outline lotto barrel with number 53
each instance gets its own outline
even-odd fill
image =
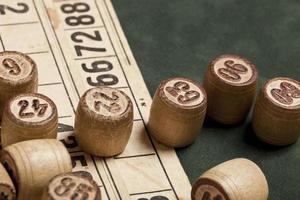
[[[209,65],[205,76],[203,85],[207,93],[208,102],[207,115],[214,120],[224,124],[228,124],[231,125],[240,123],[245,120],[252,105],[255,96],[258,74],[255,66],[251,62],[246,59],[236,55],[223,55],[213,60]]]
[[[296,142],[300,134],[300,84],[298,81],[288,78],[283,77],[279,77],[270,80],[263,86],[257,99],[255,105],[252,124],[255,132],[258,137],[262,140],[270,144],[277,145],[287,145]]]
[[[150,112],[150,116],[148,124],[148,127],[152,136],[160,142],[166,145],[174,147],[183,147],[192,143],[200,131],[202,127],[205,116],[207,103],[206,98],[206,94],[203,88],[197,82],[181,77],[174,78],[171,78],[164,81],[160,84],[154,96]]]

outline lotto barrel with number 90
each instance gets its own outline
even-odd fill
[[[207,93],[208,102],[207,115],[214,120],[220,123],[232,125],[240,123],[245,120],[252,105],[255,96],[256,86],[258,75],[256,68],[251,62],[246,59],[236,55],[222,55],[212,61],[209,65],[205,76],[203,85]]]

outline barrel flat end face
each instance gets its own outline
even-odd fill
[[[36,65],[34,61],[31,58],[24,54],[19,52],[10,51],[0,52],[0,78],[7,81],[12,83],[12,84],[26,79],[30,79],[30,77],[35,78],[32,76],[36,75],[34,73],[36,70]]]
[[[158,88],[160,97],[170,104],[183,109],[187,109],[191,108],[198,107],[206,100],[206,94],[203,88],[195,82],[185,78],[179,77],[175,77],[177,78],[173,78],[169,79],[162,83],[160,87]]]
[[[257,72],[256,68],[251,62],[246,59],[236,55],[222,55],[217,58],[210,64],[212,72],[218,79],[227,84],[229,84],[235,86],[239,86],[248,85],[252,83],[257,80]]]
[[[85,174],[84,174],[76,172],[74,173],[70,173],[59,175],[53,178],[50,182],[47,189],[47,193],[48,199],[63,200],[69,199],[70,200],[74,199],[74,197],[79,197],[86,200],[100,200],[100,192],[99,188],[94,180],[90,177]]]
[[[274,104],[280,107],[286,108],[289,109],[300,109],[300,83],[297,81],[289,78],[280,77],[269,80],[264,87],[263,91],[265,96]]]
[[[35,93],[27,93],[29,94],[24,94],[17,96],[10,101],[9,103],[9,107],[8,112],[9,112],[14,116],[15,120],[34,124],[35,123],[39,123],[46,122],[50,120],[54,117],[57,116],[57,109],[54,103],[47,97],[43,95]]]
[[[131,103],[129,97],[124,93],[123,92],[113,88],[107,87],[99,87],[88,90],[83,97],[84,98],[83,100],[86,104],[89,109],[101,117],[101,116],[105,118],[119,118],[129,111],[129,109],[133,109],[130,107]]]

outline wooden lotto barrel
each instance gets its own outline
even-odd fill
[[[16,96],[8,101],[5,108],[2,120],[2,129],[1,136],[2,146],[4,147],[8,145],[22,141],[34,139],[56,139],[57,134],[58,122],[58,116],[57,109],[55,105],[52,100],[45,96],[41,94],[35,93],[27,93]]]
[[[6,103],[10,98],[16,95],[21,93],[32,92],[36,92],[38,84],[38,73],[36,65],[34,61],[28,56],[19,52],[11,51],[0,52],[0,119],[1,121],[3,111]]]
[[[88,90],[81,98],[76,113],[75,124],[74,128],[75,132],[75,136],[80,147],[86,152],[94,155],[107,157],[119,154],[123,152],[127,144],[132,131],[133,121],[133,106],[129,97],[123,91],[108,87],[99,87]]]
[[[263,86],[258,97],[256,101],[254,110],[253,115],[252,123],[254,131],[258,137],[265,142],[274,145],[287,145],[296,142],[300,134],[300,82],[289,78],[282,77],[278,77],[270,80]]]
[[[76,172],[68,173],[58,175],[51,179],[49,183],[44,192],[42,200],[71,200],[76,199],[81,200],[79,199],[90,200],[101,200],[101,195],[100,190],[98,186],[89,173],[84,171],[80,171]]]
[[[171,78],[166,80],[161,83],[155,93],[151,107],[149,121],[147,126],[152,136],[158,141],[166,145],[174,147],[183,147],[192,143],[200,132],[205,117],[207,101],[206,98],[206,94],[203,88],[197,82],[181,77],[174,78]]]
[[[252,105],[256,92],[256,88],[258,77],[258,73],[255,66],[251,62],[246,59],[236,55],[223,55],[211,61],[206,72],[203,85],[207,93],[208,102],[207,115],[214,120],[221,123],[231,125],[240,123],[245,120]]]
[[[16,198],[16,191],[13,183],[8,173],[2,164],[0,162],[0,200],[15,200]]]
[[[247,159],[239,158],[224,162],[210,169],[200,176],[198,180],[193,184],[191,196],[192,200],[256,200],[267,200],[269,191],[267,181],[263,173],[259,167],[253,162]]]
[[[69,154],[67,150],[62,143],[54,139],[39,139],[35,140],[32,140],[20,142],[6,147],[2,150],[1,161],[6,168],[9,172],[15,184],[18,194],[17,200],[27,200],[40,199],[43,193],[43,189],[47,186],[50,179],[57,175],[62,173],[71,172],[72,168],[71,159]]]

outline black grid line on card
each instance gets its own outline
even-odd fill
[[[60,49],[60,52],[65,62],[67,69],[72,80],[72,82],[78,96],[79,98],[80,96],[78,90],[74,81],[74,79],[71,72],[62,48],[59,41],[57,34],[54,29],[53,25],[51,24],[53,26],[51,26],[55,36]],[[167,178],[172,188],[171,190],[176,194],[174,195],[178,198],[178,197],[176,193],[164,166],[152,140],[148,132],[146,128],[146,130],[147,134],[155,151],[155,156],[156,154]],[[117,54],[116,56],[117,58],[122,70],[124,76],[129,87],[131,93],[134,99],[134,101],[138,109],[138,111],[142,118],[143,118],[143,117],[140,110],[132,89],[127,78],[123,67]],[[125,50],[124,46],[114,21],[112,17],[109,12],[109,9],[105,1],[104,2],[110,17],[113,24],[119,40],[120,40],[120,44],[121,44],[125,55],[127,59],[130,65],[130,61],[126,51]],[[102,19],[106,31],[112,46],[115,53],[116,55],[116,50],[113,42],[112,41],[111,37],[108,32],[108,30],[106,26],[106,22],[104,21],[97,2],[95,1],[96,6],[100,16]],[[106,160],[104,160],[107,169],[110,174],[111,178],[111,179],[114,183],[116,189],[120,198],[121,198],[120,194],[117,188],[112,175],[108,166],[106,162]],[[49,39],[47,38],[48,43],[52,53],[53,57],[55,58],[51,45],[49,43]],[[68,95],[68,96],[74,111],[74,108],[71,100],[69,94]],[[58,66],[56,67],[58,68],[62,81],[62,76]],[[64,82],[63,81],[66,92],[68,93],[67,89]],[[50,21],[50,17],[48,12],[47,11],[48,19]],[[43,27],[46,37],[48,36],[47,35],[45,31],[44,27]],[[142,120],[145,126],[145,122],[144,119],[142,119]],[[46,8],[45,3],[43,0],[44,7]],[[40,21],[43,26],[40,16],[39,17]],[[97,171],[98,170],[97,165],[94,163],[96,167]],[[99,174],[99,175],[101,179],[100,172]],[[55,59],[55,61],[57,66],[57,63]]]
[[[132,95],[134,99],[134,101],[138,109],[138,111],[142,118],[145,128],[146,131],[153,148],[154,148],[156,154],[158,158],[162,168],[165,174],[172,189],[177,199],[178,200],[179,200],[179,198],[169,177],[165,168],[159,155],[151,137],[150,136],[148,131],[144,120],[141,112],[138,106],[136,99],[129,82],[127,78],[125,73],[124,68],[117,54],[113,43],[109,34],[104,20],[99,8],[99,6],[96,0],[94,0],[96,4],[99,14],[102,19],[103,23],[104,21],[105,30],[106,30],[115,53],[117,55],[118,61],[121,67],[125,78],[130,90]],[[107,4],[105,0],[103,0],[106,7],[106,9],[109,13],[109,10]],[[120,36],[118,36],[120,42],[122,45],[122,42]],[[110,17],[111,21],[114,23],[114,22],[111,16]],[[115,32],[117,32],[116,27],[114,24],[115,29]],[[125,50],[124,48],[123,46],[123,50]],[[128,55],[126,54],[125,54],[126,56]]]
[[[125,159],[130,158],[143,157],[150,156],[154,156],[157,154],[153,153],[148,153],[150,154],[143,154],[128,156],[118,156],[113,158],[116,159],[124,159],[127,158]]]
[[[40,22],[38,21],[35,21],[31,22],[27,22],[13,23],[4,24],[0,24],[0,28],[2,26],[11,26],[22,25],[37,24]]]
[[[70,68],[65,56],[65,55],[62,48],[58,38],[55,30],[52,23],[50,22],[52,30],[53,30],[57,43],[59,46],[60,52],[63,58],[68,70],[70,76],[73,84],[75,87],[76,92],[79,98],[80,98],[80,95],[78,89],[75,85],[74,77],[73,76],[71,72],[70,73]],[[51,18],[49,15],[48,11],[46,11],[47,17],[48,15],[48,20],[52,19]],[[44,0],[42,1],[45,9],[46,9],[46,7],[44,1]]]
[[[70,97],[69,92],[67,89],[65,81],[64,82],[63,77],[60,69],[59,69],[57,61],[55,56],[54,55],[52,47],[49,41],[49,39],[45,30],[44,25],[41,19],[41,17],[37,9],[36,4],[34,0],[32,0],[32,1],[34,5],[35,10],[38,16],[40,24],[41,24],[45,37],[48,43],[48,45],[50,49],[53,59],[54,57],[55,64],[60,75],[60,79],[61,79],[64,86],[64,88],[66,92],[70,103],[74,112],[75,112],[75,109],[72,101]]]
[[[59,85],[63,83],[61,82],[53,82],[55,83],[50,83],[40,84],[37,86],[44,86],[55,85]]]
[[[26,52],[25,54],[31,55],[34,54],[40,54],[49,53],[49,51],[41,51],[37,52]]]
[[[76,58],[73,60],[84,60],[89,59],[102,58],[112,57],[116,57],[116,55],[107,55],[105,56],[95,56],[80,58]]]
[[[5,47],[1,36],[0,34],[0,40],[2,47],[3,51],[5,51]]]
[[[103,26],[94,26],[92,27],[82,27],[78,28],[78,27],[71,28],[67,28],[63,29],[66,31],[71,30],[85,30],[90,29],[103,28]]]
[[[149,194],[154,193],[158,193],[163,192],[172,191],[172,189],[162,189],[164,190],[159,190],[146,192],[134,193],[130,194],[130,196],[138,195]]]
[[[57,43],[59,44],[60,52],[62,55],[65,63],[68,69],[68,71],[70,75],[77,94],[80,99],[80,96],[71,73],[67,62],[61,46],[58,39],[57,35],[54,29],[54,28],[50,22],[52,30],[53,31],[56,38]],[[59,73],[63,82],[65,89],[68,95],[69,100],[72,106],[74,112],[75,114],[75,110],[72,102],[65,84],[64,80],[63,80],[61,72],[57,64],[56,58],[55,57],[51,46],[49,42],[49,39],[47,38],[48,43],[52,53],[53,57],[55,60],[56,65],[59,71]],[[92,160],[97,172],[98,172],[98,175],[102,182],[106,192],[108,199],[110,199],[110,198],[107,191],[100,173],[99,174],[99,170],[94,160],[93,156],[91,156]],[[34,0],[33,1],[33,2],[35,6],[36,11],[38,14],[41,24],[43,25],[39,14],[35,4]],[[46,12],[47,16],[49,21],[51,19],[48,12]],[[45,3],[46,2],[42,1],[44,8],[46,8]],[[47,37],[47,35],[45,31],[45,28],[43,27],[44,32],[46,37]],[[74,153],[73,151],[72,153]]]

